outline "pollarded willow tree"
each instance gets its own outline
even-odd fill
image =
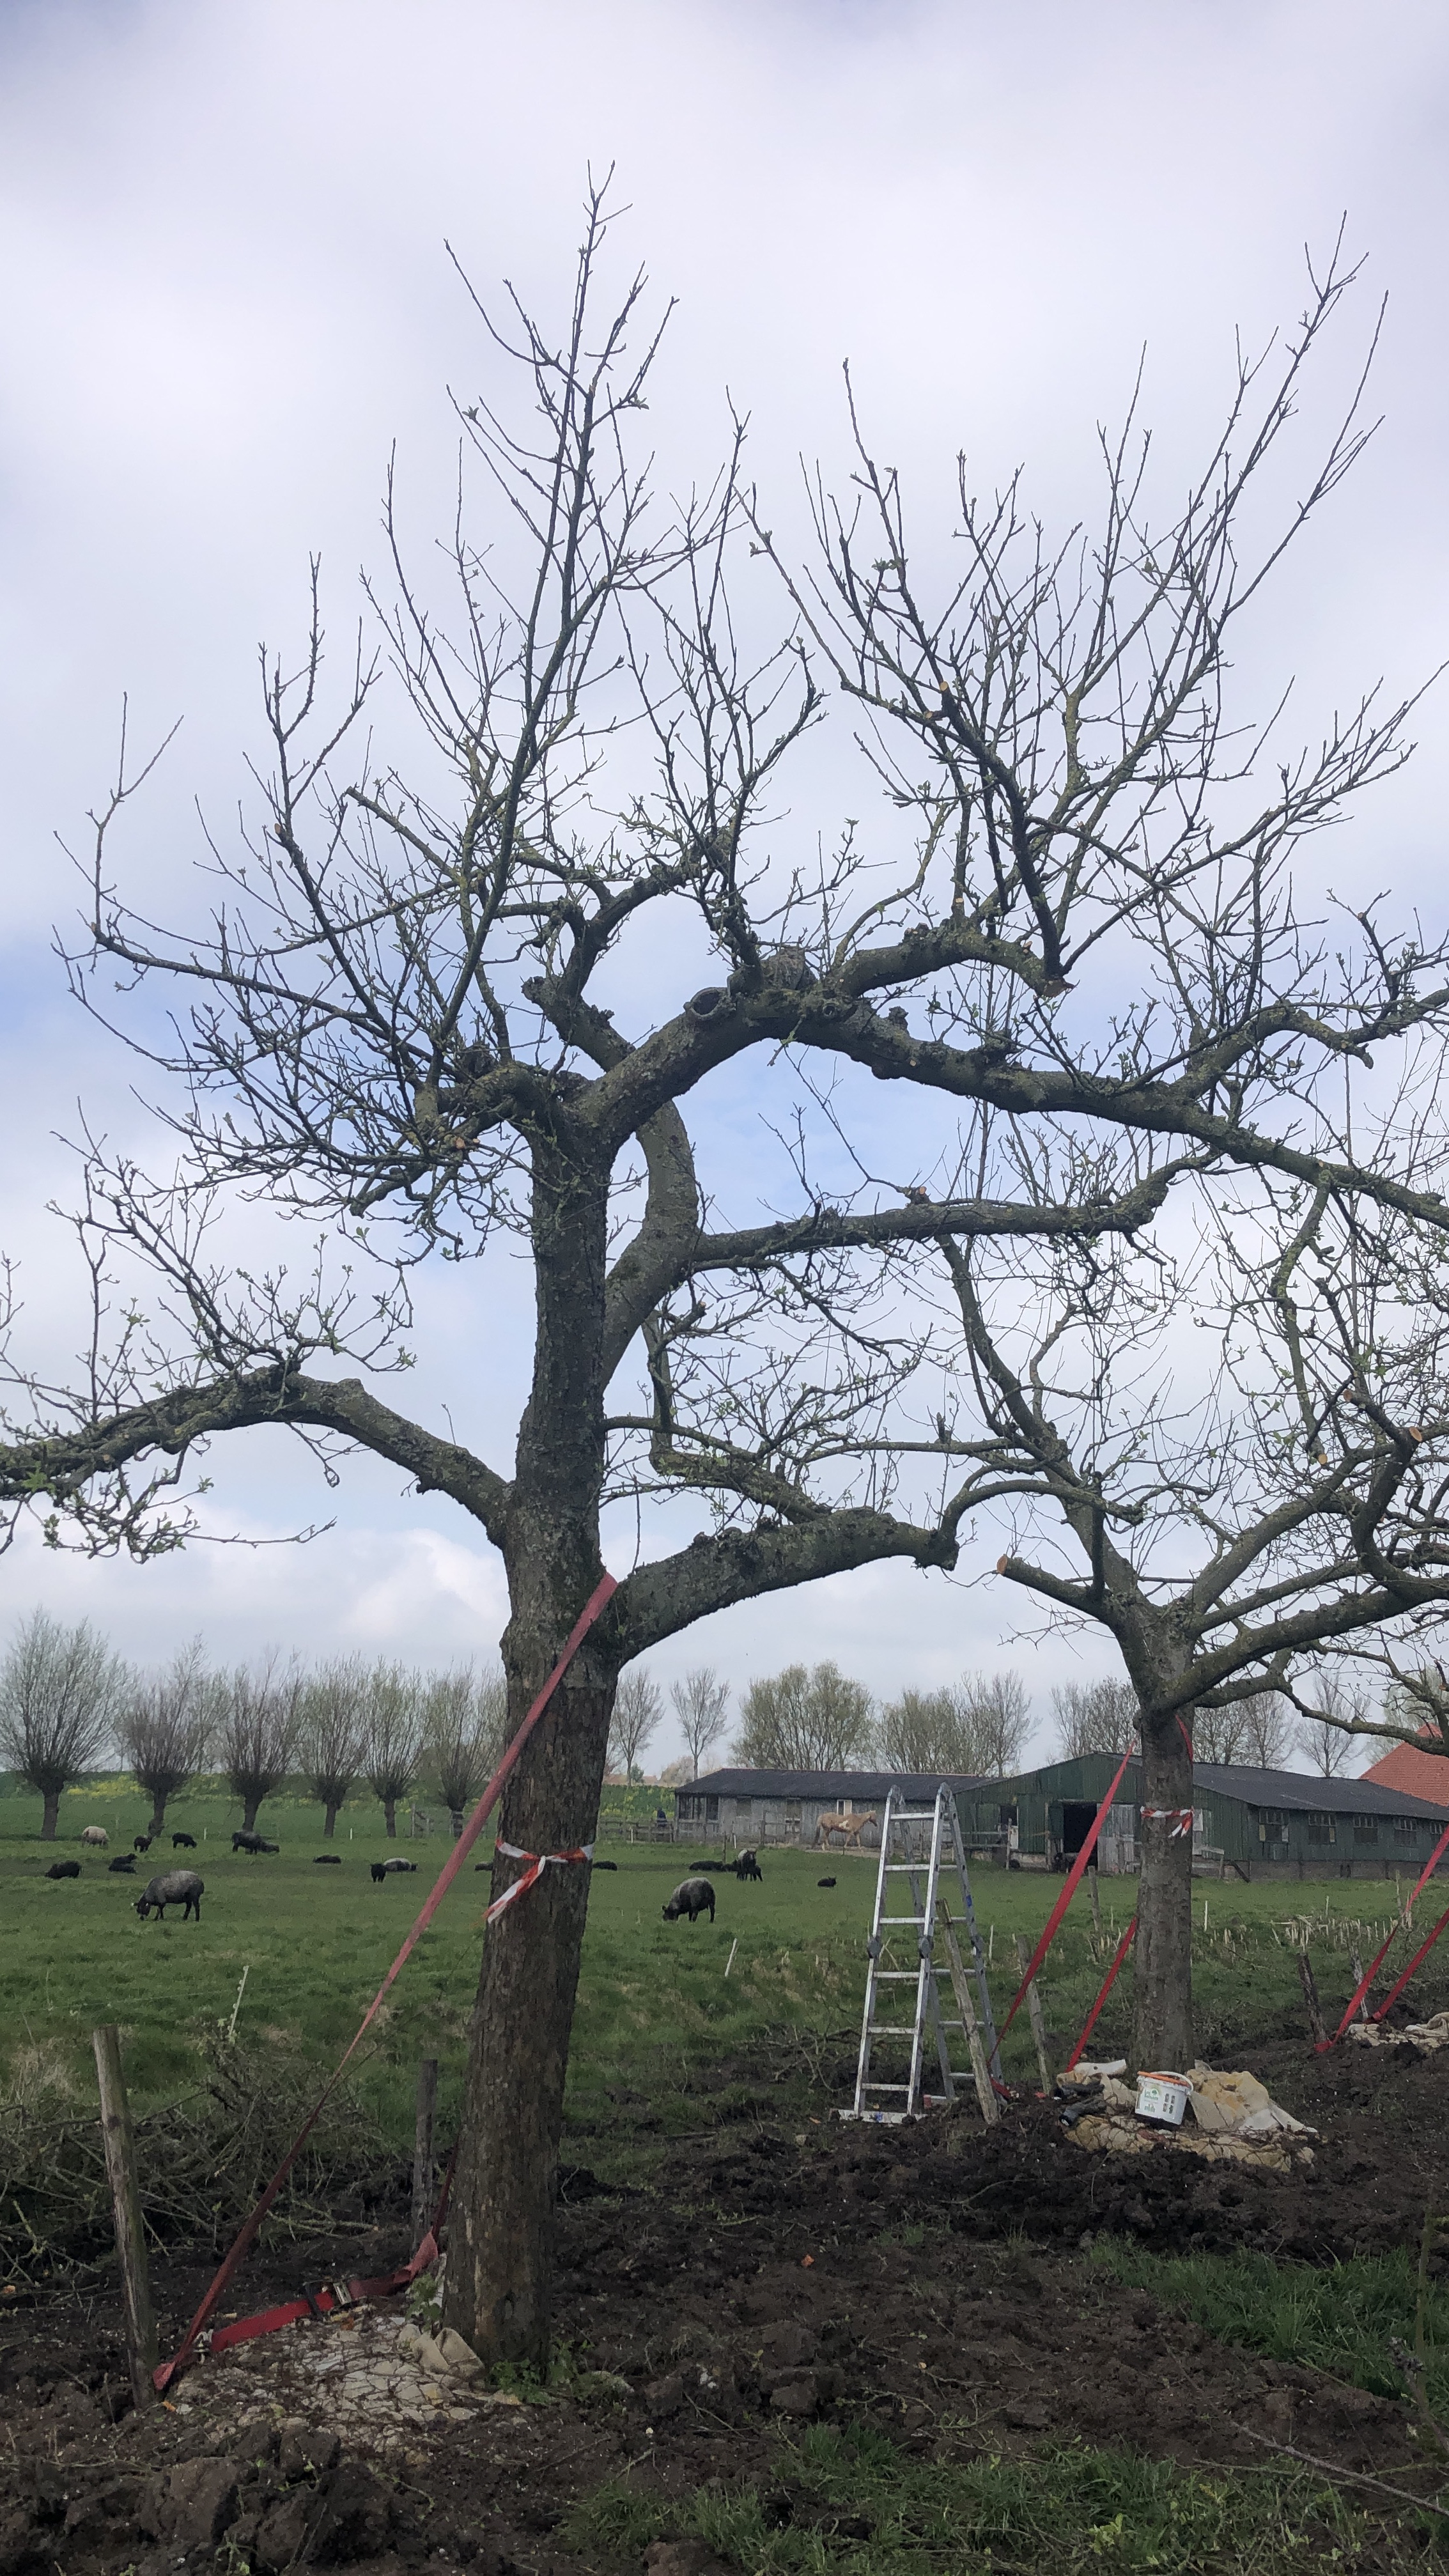
[[[1392,1157],[1359,1159],[1293,1105],[1366,1044],[1441,1044],[1447,999],[1432,960],[1364,934],[1363,957],[1341,968],[1298,935],[1277,873],[1298,842],[1399,759],[1404,715],[1361,713],[1252,802],[1252,736],[1222,719],[1226,644],[1283,548],[1337,485],[1361,442],[1351,418],[1251,560],[1234,543],[1246,496],[1271,493],[1297,390],[1345,285],[1330,275],[1275,380],[1246,371],[1200,477],[1149,535],[1142,466],[1111,450],[1100,534],[1049,554],[1012,495],[980,509],[962,476],[956,538],[911,570],[898,488],[861,451],[847,508],[818,499],[816,566],[795,572],[744,484],[742,432],[705,498],[664,509],[634,448],[655,353],[638,282],[602,317],[603,212],[595,203],[562,342],[518,312],[487,363],[520,371],[528,413],[481,401],[459,415],[493,513],[477,539],[460,511],[450,612],[434,615],[395,542],[389,594],[370,593],[383,645],[332,702],[317,615],[296,674],[264,664],[271,767],[245,840],[213,850],[197,917],[166,934],[126,907],[113,850],[139,783],[124,772],[97,823],[83,997],[124,985],[166,1001],[135,1024],[185,1148],[181,1177],[162,1189],[99,1159],[84,1223],[97,1259],[128,1272],[126,1326],[93,1383],[69,1398],[37,1389],[4,1457],[5,1492],[71,1516],[84,1543],[165,1546],[184,1536],[187,1459],[222,1433],[284,1424],[325,1452],[362,1445],[472,1515],[502,1557],[511,1605],[502,1648],[516,1722],[600,1577],[601,1515],[614,1495],[695,1508],[694,1536],[638,1563],[589,1637],[506,1790],[501,1836],[530,1852],[577,1846],[594,1826],[617,1675],[631,1658],[730,1603],[887,1559],[943,1570],[957,1562],[971,1486],[937,1490],[900,1445],[931,1336],[902,1307],[900,1265],[911,1246],[1104,1242],[1160,1226],[1177,1182],[1216,1161],[1374,1204],[1420,1205]],[[588,1885],[581,1869],[554,1869],[484,1943],[448,2274],[448,2320],[488,2356],[537,2360],[548,2338],[550,2196]],[[408,1265],[431,1257],[511,1264],[530,1259],[535,1305],[514,1457],[497,1460],[383,1400],[378,1371],[405,1358]],[[792,753],[831,713],[827,682],[884,795],[878,836],[790,834],[780,817]],[[346,1262],[392,1257],[377,1296],[257,1259],[243,1278],[210,1254],[207,1215],[234,1192],[325,1232]],[[702,1168],[687,1110],[749,1061],[762,1114],[758,1158]],[[1079,1137],[1068,1188],[1044,1194],[1016,1137]],[[474,1304],[491,1389],[502,1369],[487,1265]],[[143,1323],[128,1264],[166,1283]],[[868,1140],[853,1164],[817,1103]]]

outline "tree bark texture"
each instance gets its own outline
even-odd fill
[[[555,2171],[590,1874],[586,1863],[550,1867],[486,1934],[472,2032],[447,2272],[445,2317],[487,2361],[546,2366],[551,2322],[549,2296]],[[502,1644],[509,1696],[509,1729],[516,1732],[601,1573],[597,1507],[604,1465],[602,1328],[606,1247],[607,1176],[580,1167],[549,1138],[535,1144],[533,1214],[537,1323],[533,1382],[522,1421],[504,1545],[512,1611]],[[531,1853],[563,1852],[592,1838],[603,1781],[616,1674],[612,1659],[593,1637],[586,1640],[536,1728],[504,1792],[499,1840]],[[495,1899],[527,1866],[497,1851],[492,1871]]]
[[[255,1795],[245,1794],[243,1801],[243,1831],[250,1833],[256,1831],[259,1809],[265,1793],[259,1791]]]
[[[60,1790],[46,1789],[43,1793],[43,1810],[41,1838],[53,1842],[57,1833]]]
[[[1191,1824],[1181,1833],[1172,1830],[1179,1818],[1144,1814],[1139,1821],[1140,1872],[1135,1963],[1134,2047],[1139,2071],[1185,2071],[1195,2057],[1191,1995]],[[1193,1767],[1189,1742],[1174,1716],[1164,1721],[1144,1721],[1142,1741],[1143,1809],[1190,1810],[1193,1802]]]
[[[167,1800],[166,1793],[159,1793],[153,1799],[153,1810],[147,1830],[150,1836],[154,1837],[163,1832]]]
[[[385,1830],[387,1838],[397,1839],[396,1808],[396,1800],[389,1798],[384,1801]]]

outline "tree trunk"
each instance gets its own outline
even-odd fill
[[[329,1840],[335,1838],[335,1828],[341,1802],[327,1802],[325,1810],[324,1837]]]
[[[41,1831],[41,1838],[53,1842],[57,1833],[59,1804],[61,1789],[45,1789],[43,1793],[43,1813]]]
[[[385,1831],[388,1838],[395,1839],[397,1835],[396,1814],[396,1800],[389,1796],[384,1801]]]
[[[548,2357],[554,2180],[590,1874],[586,1864],[550,1868],[486,1933],[473,2027],[447,2269],[445,2317],[485,2359],[545,2367]],[[567,1850],[591,1839],[597,1819],[613,1694],[612,1678],[589,1678],[584,1648],[539,1724],[504,1796],[499,1837],[525,1851]],[[572,1622],[563,1618],[528,1681],[510,1689],[509,1722],[516,1729]],[[492,1894],[496,1899],[524,1867],[498,1854],[493,1863]]]
[[[1141,1816],[1139,1842],[1141,1856],[1134,1972],[1134,2048],[1139,2071],[1184,2071],[1194,2060],[1191,1972],[1192,1829],[1189,1813],[1186,1830],[1178,1832],[1182,1812]],[[1190,1811],[1193,1803],[1193,1765],[1183,1732],[1174,1716],[1154,1724],[1144,1719],[1142,1761],[1144,1810]]]
[[[248,1833],[256,1832],[259,1809],[265,1792],[259,1791],[254,1794],[246,1793],[243,1799],[244,1814],[242,1830]]]
[[[548,2359],[555,2170],[590,1873],[586,1863],[549,1868],[487,1932],[473,2019],[446,2279],[444,2316],[485,2360],[545,2367]],[[548,1137],[534,1142],[533,1233],[537,1319],[533,1380],[520,1431],[504,1547],[512,1611],[502,1646],[509,1691],[509,1732],[516,1731],[602,1571],[598,1542],[598,1502],[604,1467],[602,1328],[607,1237],[607,1178]],[[529,1853],[563,1852],[592,1838],[607,1754],[616,1672],[608,1653],[591,1637],[582,1646],[508,1781],[498,1822],[499,1839]],[[521,1874],[525,1864],[494,1853],[494,1898]]]
[[[456,1842],[461,1836],[465,1820],[465,1811],[460,1808],[454,1808],[449,1811],[453,1838]]]
[[[164,1827],[165,1813],[167,1802],[167,1791],[153,1792],[153,1811],[147,1830],[149,1836],[154,1837],[162,1833]]]

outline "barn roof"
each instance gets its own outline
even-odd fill
[[[688,1783],[676,1783],[676,1795],[706,1794],[710,1796],[799,1799],[836,1798],[846,1795],[882,1800],[893,1790],[906,1796],[933,1801],[941,1785],[954,1791],[978,1788],[981,1775],[960,1775],[938,1772],[919,1774],[864,1769],[812,1770],[732,1768],[714,1771]]]
[[[1449,1804],[1408,1793],[1371,1776],[1339,1778],[1233,1764],[1220,1765],[1203,1762],[1195,1765],[1194,1784],[1197,1795],[1225,1797],[1251,1807],[1303,1813],[1418,1817],[1445,1820]],[[987,1800],[993,1792],[1018,1793],[1030,1786],[1039,1795],[1056,1796],[1052,1775],[1090,1763],[1115,1772],[1118,1756],[1103,1754],[1068,1758],[980,1786]],[[1140,1758],[1134,1758],[1121,1793],[1130,1803],[1140,1795]]]
[[[1449,1812],[1449,1761],[1442,1751],[1433,1751],[1424,1746],[1399,1743],[1373,1764],[1363,1776],[1366,1781],[1405,1793],[1420,1800],[1429,1800]]]

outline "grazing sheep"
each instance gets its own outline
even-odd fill
[[[108,1864],[109,1874],[123,1873],[128,1874],[134,1871],[135,1863],[135,1852],[113,1858]]]
[[[833,1889],[838,1883],[834,1876],[822,1878],[816,1882],[818,1887],[824,1889]]]
[[[745,1849],[740,1852],[732,1866],[738,1880],[762,1882],[762,1873],[759,1867],[755,1849]]]
[[[417,1863],[400,1858],[391,1858],[381,1864],[384,1874],[415,1873],[418,1867]]]
[[[196,1845],[195,1837],[186,1832],[174,1832],[171,1838],[173,1850],[180,1848],[195,1849]]]
[[[148,1852],[154,1836],[149,1834],[134,1838],[133,1851],[138,1854]]]
[[[384,1884],[388,1874],[386,1864],[373,1861],[370,1865],[370,1875],[374,1884]]]
[[[602,1870],[616,1873],[619,1865],[611,1860],[594,1860],[591,1867],[595,1870]]]
[[[135,1910],[142,1919],[148,1919],[153,1909],[164,1922],[166,1906],[180,1903],[184,1906],[183,1921],[194,1917],[199,1924],[201,1899],[205,1882],[192,1870],[172,1870],[152,1879],[136,1902]]]
[[[240,1852],[255,1855],[267,1853],[278,1854],[279,1846],[266,1840],[258,1833],[246,1831],[236,1831],[232,1837],[233,1856]]]
[[[314,1856],[314,1865],[341,1865],[341,1855],[336,1854]]]
[[[680,1883],[662,1910],[663,1918],[673,1922],[686,1912],[692,1925],[700,1914],[707,1910],[712,1924],[715,1914],[715,1891],[710,1881],[700,1878],[691,1878]]]
[[[49,1880],[78,1879],[81,1875],[81,1867],[79,1862],[72,1860],[53,1862],[44,1875]]]
[[[89,1826],[82,1831],[80,1838],[82,1845],[91,1848],[106,1848],[108,1841],[107,1830],[94,1826]]]

